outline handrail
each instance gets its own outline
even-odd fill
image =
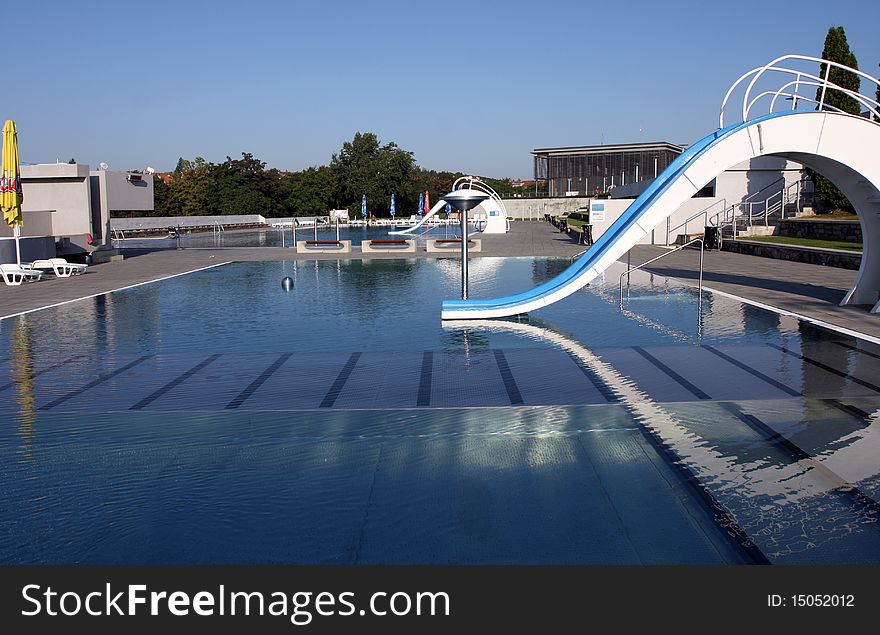
[[[671,254],[681,250],[695,243],[700,243],[700,256],[699,279],[698,289],[700,299],[702,295],[704,242],[704,238],[696,238],[657,256],[641,264],[629,268],[620,275],[619,282],[619,301],[621,306],[623,306],[623,278],[632,272],[640,269]]]
[[[719,114],[719,128],[724,128],[724,112],[732,94],[746,79],[751,78],[743,96],[741,117],[743,121],[748,121],[751,109],[759,98],[773,94],[769,112],[773,112],[778,96],[793,97],[793,111],[799,100],[818,104],[818,110],[840,110],[825,103],[825,99],[828,89],[839,91],[851,97],[876,116],[867,118],[876,123],[880,116],[880,103],[860,92],[849,90],[829,81],[830,72],[832,67],[851,72],[868,80],[880,88],[880,79],[858,70],[836,62],[817,57],[794,54],[786,54],[775,59],[763,66],[755,68],[742,75],[730,86],[722,102]],[[775,91],[765,91],[752,99],[752,90],[760,78],[767,72],[777,72],[796,76],[795,80],[787,83],[781,88]],[[787,60],[825,64],[824,78],[805,71],[777,65]],[[798,90],[802,87],[822,88],[818,99],[799,94]],[[783,92],[793,85],[796,89],[791,92]]]
[[[456,179],[453,184],[452,190],[463,189],[462,185],[466,182],[469,189],[476,189],[481,190],[490,195],[500,207],[505,218],[510,218],[502,199],[494,189],[476,176],[464,176]]]
[[[697,212],[676,227],[669,227],[667,223],[667,236],[666,240],[668,244],[670,234],[684,225],[685,230],[684,233],[687,234],[687,228],[690,222],[704,214],[706,219],[705,224],[708,225],[709,221],[709,217],[708,210],[720,203],[722,204],[722,211],[714,215],[713,218],[716,218],[727,209],[726,198],[721,198],[703,209]]]

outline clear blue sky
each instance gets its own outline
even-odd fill
[[[274,167],[294,170],[323,163],[358,131],[370,131],[415,153],[416,160],[425,168],[460,170],[489,176],[531,177],[531,150],[536,147],[657,140],[688,144],[716,128],[719,103],[729,84],[744,72],[784,53],[820,54],[828,26],[843,25],[862,70],[876,74],[880,60],[880,3],[867,1],[694,3],[686,2],[481,1],[237,2],[17,2],[4,10],[6,21],[20,27],[15,70],[5,67],[0,118],[17,120],[23,162],[52,162],[72,158],[94,165],[106,160],[114,169],[173,168],[179,156],[219,161],[247,150]]]

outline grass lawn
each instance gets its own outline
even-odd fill
[[[856,221],[860,219],[856,214],[842,210],[836,210],[832,212],[821,214],[815,214],[807,216],[800,216],[795,218],[785,219],[795,221],[800,220],[809,221],[820,220],[839,220]]]
[[[818,247],[823,248],[844,250],[858,252],[862,251],[862,243],[858,243],[828,240],[823,240],[793,237],[779,236],[754,236],[750,237],[742,237],[741,240],[764,242],[797,246]]]

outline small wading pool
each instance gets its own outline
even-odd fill
[[[236,263],[0,321],[0,488],[0,560],[5,563],[723,563],[842,564],[880,562],[880,434],[880,347],[708,293],[702,298],[679,282],[638,271],[622,307],[616,290],[621,266],[584,290],[523,320],[440,324],[440,301],[458,293],[459,269],[455,259]],[[522,291],[557,274],[568,260],[473,258],[470,269],[472,298]],[[296,281],[290,293],[280,287],[285,275]]]

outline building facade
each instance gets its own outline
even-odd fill
[[[654,177],[663,171],[685,149],[681,146],[666,142],[549,148],[539,148],[532,151],[534,166],[534,179],[548,181],[548,196],[574,196],[608,192],[616,187]]]

